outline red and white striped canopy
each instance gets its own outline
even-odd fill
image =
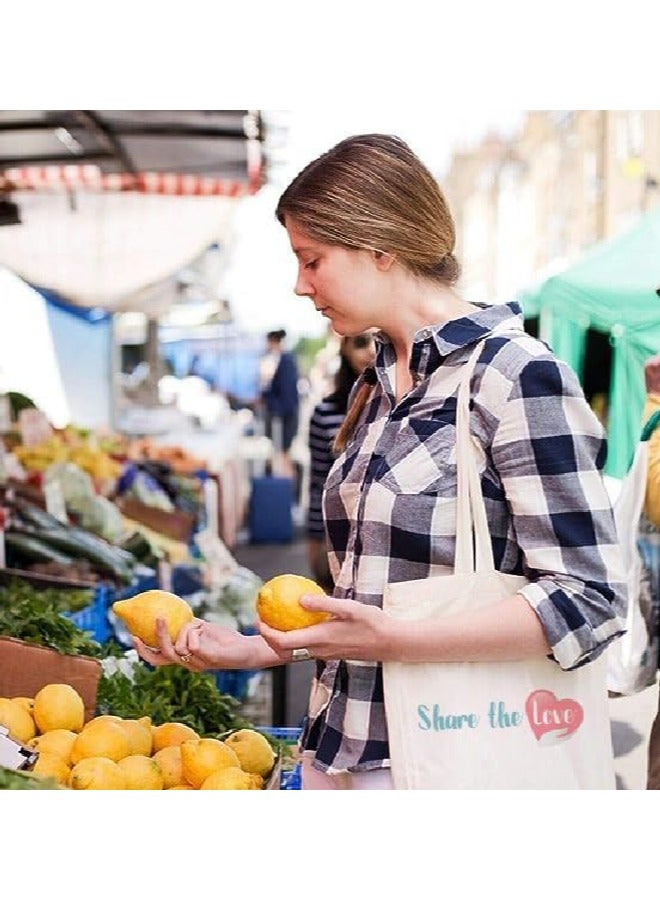
[[[258,165],[250,171],[250,177],[247,182],[188,174],[150,172],[130,173],[103,173],[97,165],[31,166],[6,169],[0,176],[0,185],[10,192],[25,190],[81,190],[119,192],[133,191],[139,193],[173,196],[214,196],[239,197],[255,194],[261,186],[261,169]]]

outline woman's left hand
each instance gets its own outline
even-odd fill
[[[379,608],[348,599],[343,599],[314,595],[304,595],[300,600],[301,605],[307,610],[328,612],[333,616],[329,621],[303,628],[285,632],[271,628],[263,622],[259,622],[260,635],[277,654],[285,654],[295,649],[306,648],[313,657],[321,659],[353,659],[369,661],[382,661],[391,658],[392,646],[392,619]]]

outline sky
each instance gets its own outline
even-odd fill
[[[287,123],[286,137],[276,132],[273,137],[283,143],[274,153],[277,164],[273,167],[271,182],[263,187],[258,194],[241,202],[236,215],[234,240],[228,251],[228,259],[223,278],[223,286],[238,323],[248,330],[261,331],[284,327],[291,342],[304,335],[320,336],[326,333],[328,323],[313,307],[311,301],[294,296],[295,262],[284,230],[275,219],[274,210],[280,193],[303,166],[345,137],[358,133],[379,132],[393,133],[403,138],[441,181],[454,150],[475,144],[489,130],[496,129],[504,133],[512,133],[522,121],[525,111],[467,107],[437,115],[437,111],[421,106],[394,105],[386,110],[306,107],[288,110],[264,111],[266,122]]]

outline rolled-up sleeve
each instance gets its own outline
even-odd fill
[[[530,359],[518,374],[502,410],[492,446],[492,457],[501,479],[529,584],[520,591],[541,620],[554,659],[564,669],[574,669],[594,659],[624,630],[621,617],[626,595],[626,584],[612,509],[602,476],[606,445],[602,426],[589,407],[575,375],[566,364],[548,355]]]

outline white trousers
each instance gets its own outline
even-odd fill
[[[313,768],[311,757],[304,756],[302,760],[302,790],[392,790],[393,786],[390,772],[388,768],[356,773],[345,773],[329,774]]]

